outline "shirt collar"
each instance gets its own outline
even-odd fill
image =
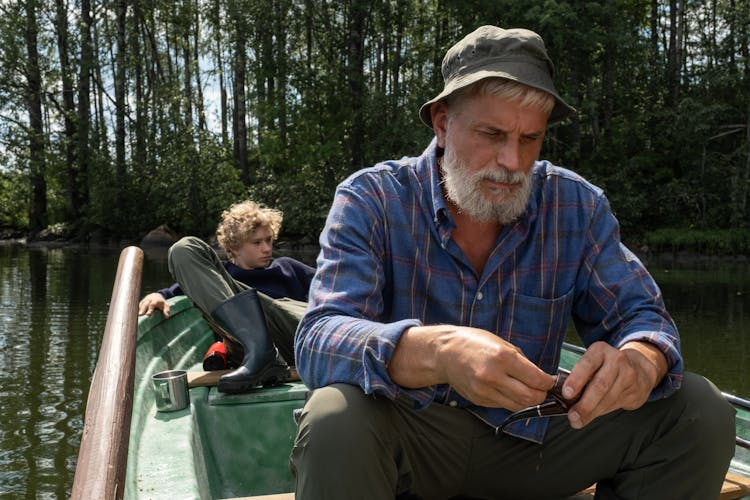
[[[436,228],[444,238],[450,237],[450,232],[455,228],[455,223],[449,210],[441,186],[441,176],[437,154],[438,149],[436,136],[434,137],[419,159],[421,170],[426,173],[429,180],[431,216]],[[537,215],[538,198],[546,171],[544,162],[537,161],[532,169],[532,188],[529,201],[527,205],[526,210],[516,223],[520,222],[525,225],[533,222]]]
[[[441,176],[438,164],[437,149],[438,151],[437,138],[433,139],[425,150],[420,158],[421,169],[426,172],[426,177],[429,183],[429,189],[431,216],[437,230],[445,237],[449,236],[450,231],[456,227],[444,197],[441,185]]]

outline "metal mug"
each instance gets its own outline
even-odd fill
[[[162,412],[168,412],[181,410],[188,407],[190,402],[187,376],[187,372],[183,370],[170,370],[157,373],[152,376],[152,381],[157,411]]]

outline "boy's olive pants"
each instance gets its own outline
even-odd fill
[[[250,287],[232,277],[225,268],[215,251],[201,239],[194,237],[184,237],[170,248],[168,256],[168,264],[170,272],[187,296],[205,313],[209,315],[222,303]],[[265,316],[269,334],[280,353],[289,364],[294,364],[293,344],[295,332],[299,322],[305,311],[307,303],[287,298],[274,299],[258,291],[258,295]]]
[[[290,463],[297,480],[296,500],[377,499],[409,498],[440,499],[453,497],[520,500],[569,497],[597,482],[597,499],[715,500],[734,452],[734,410],[708,380],[686,372],[682,388],[669,398],[648,403],[636,411],[617,411],[599,418],[581,430],[571,429],[565,417],[552,417],[543,445],[505,435],[495,435],[495,430],[464,410],[437,403],[416,411],[412,402],[365,395],[359,387],[339,384],[315,390],[304,408]]]

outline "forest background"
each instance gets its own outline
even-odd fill
[[[524,0],[276,0],[254,1],[188,0],[3,0],[0,4],[0,227],[8,234],[55,234],[84,241],[96,234],[114,238],[136,238],[162,223],[182,234],[211,235],[222,209],[247,196],[285,212],[284,238],[315,243],[338,183],[355,170],[382,160],[420,154],[433,134],[418,121],[417,108],[443,88],[439,65],[447,48],[479,25],[528,28],[541,34],[556,65],[558,90],[579,112],[577,117],[549,129],[541,157],[577,171],[606,191],[628,241],[654,248],[687,249],[708,253],[745,254],[750,253],[750,2],[746,0],[604,0],[600,1]]]

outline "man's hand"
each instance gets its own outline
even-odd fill
[[[659,349],[653,345],[643,342],[633,342],[626,344],[619,350],[603,342],[597,342],[592,344],[573,368],[563,388],[563,395],[567,398],[574,397],[583,391],[581,398],[568,412],[568,419],[573,428],[582,428],[597,417],[619,409],[634,410],[642,406],[647,400],[650,394],[666,374],[668,368],[666,359]]]
[[[147,295],[140,301],[138,313],[139,316],[144,315],[151,316],[155,309],[161,310],[166,319],[169,317],[170,306],[161,294],[155,292]]]
[[[515,411],[544,401],[548,391],[554,385],[554,379],[526,358],[520,349],[485,330],[447,325],[412,327],[403,333],[388,367],[389,373],[393,381],[402,386],[415,388],[444,383],[450,384],[459,394],[476,404],[488,407],[500,407]]]

